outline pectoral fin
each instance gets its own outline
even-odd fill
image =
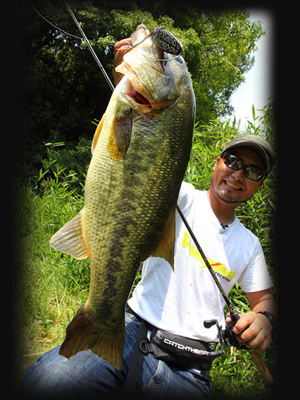
[[[95,149],[103,126],[104,118],[105,114],[104,113],[97,127],[93,138],[91,150],[91,153],[94,154]]]
[[[56,233],[51,237],[50,242],[50,246],[56,250],[67,254],[77,259],[84,259],[90,256],[83,234],[82,223],[82,219],[84,212],[84,208],[77,216],[67,223]]]
[[[163,258],[170,263],[170,265],[174,271],[174,258],[175,236],[175,208],[171,212],[169,218],[167,222],[159,243],[152,255],[154,257],[159,257]]]
[[[128,148],[130,144],[131,137],[132,123],[131,110],[129,107],[125,112],[121,113],[121,112],[117,113],[114,119],[110,129],[108,142],[107,147],[110,156],[113,161],[117,161],[124,158],[127,152]]]

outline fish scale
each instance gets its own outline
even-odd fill
[[[195,99],[190,78],[182,58],[164,53],[165,62],[156,61],[155,57],[161,59],[162,51],[153,42],[151,35],[147,38],[148,31],[142,28],[135,32],[133,41],[141,43],[125,54],[123,63],[116,69],[125,75],[114,90],[105,113],[96,130],[92,145],[93,156],[87,174],[85,189],[85,201],[83,210],[52,237],[50,243],[52,247],[79,259],[91,257],[90,291],[87,301],[79,310],[67,328],[66,336],[59,353],[68,358],[72,357],[79,351],[90,349],[118,369],[122,369],[122,357],[125,333],[124,314],[126,303],[140,263],[150,256],[166,258],[172,268],[174,263],[175,209],[178,195],[190,154],[192,140],[195,110]]]

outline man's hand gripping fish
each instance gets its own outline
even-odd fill
[[[53,248],[79,259],[91,258],[90,292],[85,305],[79,309],[67,329],[66,336],[59,353],[69,359],[78,352],[89,349],[118,369],[122,369],[122,360],[125,330],[124,312],[128,296],[140,263],[150,256],[165,258],[173,268],[174,260],[175,210],[178,195],[190,155],[192,140],[195,110],[195,100],[190,77],[182,57],[164,53],[153,41],[151,35],[143,41],[150,32],[142,27],[132,34],[133,45],[142,42],[126,53],[123,62],[116,70],[124,75],[112,94],[109,104],[96,130],[92,145],[92,158],[88,171],[85,186],[85,204],[81,212],[52,237],[50,243]]]

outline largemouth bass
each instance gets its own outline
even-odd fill
[[[91,258],[90,292],[86,303],[77,313],[67,328],[66,336],[59,353],[68,358],[74,356],[77,352],[89,349],[106,360],[115,368],[122,369],[122,360],[125,332],[124,316],[127,299],[140,264],[150,256],[164,257],[174,267],[175,209],[178,195],[190,155],[192,140],[195,110],[195,100],[190,77],[182,57],[165,53],[154,42],[148,30],[140,28],[132,36],[133,44],[141,43],[126,53],[122,63],[116,70],[124,75],[112,94],[109,104],[96,130],[92,145],[92,158],[85,182],[85,201],[83,210],[52,237],[50,243],[52,247],[78,259]]]

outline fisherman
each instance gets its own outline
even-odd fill
[[[141,324],[146,320],[147,338],[142,344],[143,356],[135,383],[136,394],[146,398],[186,398],[209,399],[211,394],[210,358],[197,358],[196,353],[212,354],[218,341],[216,329],[204,327],[203,321],[214,319],[224,326],[224,301],[202,258],[179,215],[176,215],[176,227],[174,273],[164,259],[151,257],[144,262],[141,279],[128,303],[125,321],[126,329],[122,371],[115,369],[89,350],[78,353],[69,360],[59,354],[59,346],[46,353],[27,369],[23,377],[22,388],[25,393],[41,398],[113,398],[121,394],[129,372],[133,368],[131,363],[135,345]],[[198,191],[190,184],[183,182],[178,199],[178,204],[210,262],[227,295],[237,281],[247,296],[252,311],[241,315],[233,330],[239,337],[239,341],[253,351],[260,353],[269,348],[276,323],[276,305],[270,289],[272,285],[262,249],[257,237],[244,227],[235,214],[236,207],[250,199],[263,184],[274,163],[274,153],[269,143],[257,135],[245,135],[234,138],[226,145],[216,161],[212,175],[210,188],[206,191]],[[115,67],[121,62],[124,54],[132,45],[131,38],[126,38],[115,44]],[[150,346],[150,334],[152,339],[164,339],[165,347]],[[114,68],[114,78],[116,85],[122,77]],[[225,322],[232,321],[228,315]],[[168,346],[176,352],[167,351]],[[189,353],[187,358],[183,353]]]

